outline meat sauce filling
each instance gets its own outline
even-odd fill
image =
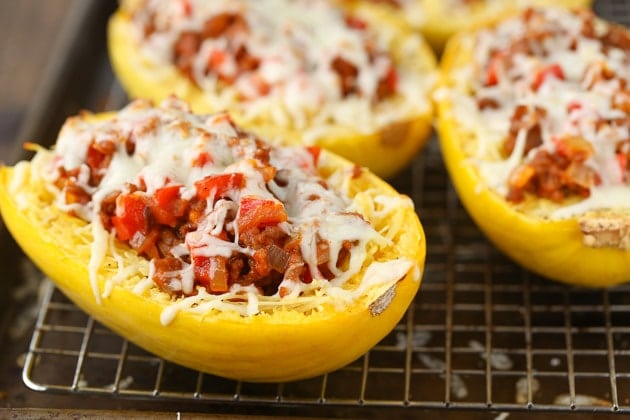
[[[596,151],[591,142],[581,135],[551,135],[552,145],[545,144],[544,138],[545,122],[548,117],[548,110],[541,106],[517,104],[511,116],[508,133],[503,142],[502,153],[505,158],[511,157],[520,134],[524,135],[523,162],[514,169],[508,179],[507,200],[516,203],[523,201],[528,193],[560,203],[570,197],[590,197],[592,188],[602,184],[602,175],[589,163]],[[523,56],[536,56],[543,63],[532,76],[528,94],[536,94],[543,84],[553,79],[575,83],[585,92],[591,91],[601,82],[616,83],[619,90],[610,98],[610,109],[618,111],[616,118],[599,118],[594,125],[596,133],[606,130],[628,133],[616,141],[614,148],[615,161],[619,168],[620,178],[619,183],[628,183],[630,148],[630,87],[626,78],[617,74],[602,61],[595,61],[588,64],[579,80],[569,80],[561,64],[547,60],[552,53],[547,47],[552,39],[569,36],[565,28],[551,25],[548,17],[538,10],[528,8],[521,17],[527,29],[522,37],[515,39],[504,48],[491,50],[489,59],[482,74],[484,88],[498,85],[502,78],[513,78],[509,70],[516,65]],[[606,54],[613,50],[626,56],[630,56],[630,32],[621,26],[609,24],[606,31],[598,34],[595,30],[595,16],[589,12],[579,12],[581,25],[579,33],[569,40],[569,50],[574,52],[582,40],[598,42],[602,53]],[[477,95],[477,106],[480,111],[499,109],[502,105],[494,98]],[[576,101],[568,104],[564,110],[567,119],[576,118],[584,104]],[[520,75],[509,81],[517,82]]]
[[[181,184],[168,183],[151,194],[147,193],[147,184],[141,179],[138,184],[127,183],[124,188],[109,193],[100,203],[99,218],[107,232],[115,232],[116,238],[130,246],[140,255],[154,262],[152,279],[159,289],[174,296],[197,294],[194,286],[189,294],[182,290],[180,273],[186,264],[192,267],[195,286],[204,286],[209,293],[220,294],[226,292],[235,284],[256,286],[262,295],[272,295],[278,293],[282,296],[289,292],[278,287],[282,281],[312,282],[311,272],[302,255],[300,237],[291,237],[280,225],[289,218],[281,200],[239,194],[246,184],[246,175],[240,172],[210,174],[194,183],[195,195],[184,198]],[[206,216],[209,203],[220,209],[225,218],[219,230],[211,233],[222,241],[235,242],[244,252],[232,251],[230,255],[205,255],[192,249],[188,252],[176,252],[184,244],[186,235],[195,231]],[[89,187],[97,187],[107,171],[118,144],[124,144],[125,152],[133,156],[135,145],[131,137],[92,141],[87,150],[84,167],[89,169]],[[93,197],[78,181],[81,174],[79,169],[67,170],[60,166],[55,184],[63,193],[66,204],[88,204]],[[256,138],[255,167],[266,183],[272,181],[281,186],[287,181],[283,172],[270,164],[270,146]],[[316,242],[317,268],[324,278],[331,280],[334,276],[328,265],[331,260],[330,243],[318,236]],[[335,261],[337,268],[343,268],[354,244],[351,240],[344,240]],[[201,152],[193,164],[203,166],[211,157]],[[315,166],[319,156],[319,148],[308,147]],[[233,138],[231,146],[238,147],[241,138]],[[328,190],[324,179],[318,183]],[[319,196],[310,196],[308,200],[318,200]],[[363,219],[359,214],[348,214]],[[232,199],[239,196],[238,203]],[[247,135],[237,131],[241,137]]]
[[[272,90],[275,82],[270,81],[259,69],[264,58],[248,47],[246,40],[251,29],[245,16],[234,12],[222,12],[209,17],[203,24],[201,30],[185,30],[179,34],[172,48],[172,60],[177,69],[192,82],[199,85],[199,81],[193,69],[199,54],[203,54],[202,45],[206,40],[224,40],[224,48],[220,50],[214,49],[205,60],[204,76],[213,76],[224,85],[231,86],[236,84],[240,78],[246,77],[255,82],[256,96],[267,96]],[[378,79],[374,95],[375,101],[381,101],[395,95],[397,88],[398,76],[390,54],[386,51],[377,48],[373,38],[368,32],[368,22],[353,15],[345,15],[346,30],[360,32],[365,40],[363,47],[369,58],[369,65],[374,66],[376,61],[389,63],[386,70]],[[336,76],[341,97],[345,98],[351,95],[363,95],[359,82],[361,68],[339,53],[332,57],[327,65]],[[154,14],[144,25],[144,35],[146,39],[157,33],[157,26]],[[304,56],[303,71],[308,72],[313,65]],[[189,15],[194,13],[193,6],[189,2],[185,12]],[[296,56],[307,55],[300,51],[295,51]],[[289,32],[283,36],[291,36]],[[301,42],[296,39],[296,45]]]

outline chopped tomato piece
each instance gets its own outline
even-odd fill
[[[88,148],[86,158],[86,162],[90,168],[100,168],[105,159],[105,154],[100,151],[92,145]]]
[[[498,75],[497,66],[495,63],[495,61],[491,61],[489,66],[487,70],[485,84],[487,86],[493,86],[497,84],[498,84]]]
[[[284,205],[280,202],[276,200],[271,200],[253,196],[246,196],[241,199],[239,214],[237,218],[237,225],[240,232],[243,232],[254,227],[260,227],[276,225],[287,220],[287,214]]]
[[[499,83],[499,68],[501,67],[502,63],[506,56],[506,53],[502,51],[499,51],[494,53],[490,59],[488,66],[486,70],[485,80],[484,82],[486,86],[493,86]]]
[[[191,16],[192,14],[192,6],[190,2],[190,0],[182,0],[182,8],[185,16]]]
[[[272,268],[268,261],[268,250],[264,248],[259,248],[253,253],[250,264],[250,269],[258,276],[262,277],[267,276],[270,272]]]
[[[217,256],[205,257],[207,256],[194,255],[192,258],[194,275],[196,280],[210,292],[217,293],[223,293],[229,290],[228,280],[227,261],[226,257]]]
[[[582,109],[583,106],[582,105],[579,101],[573,100],[574,101],[570,101],[567,105],[567,112],[569,112],[570,113],[572,111]]]
[[[321,151],[321,148],[318,146],[306,146],[306,150],[310,153],[313,159],[313,165],[316,166],[318,165],[318,162]]]
[[[395,92],[397,88],[398,84],[398,75],[394,66],[390,66],[387,73],[385,77],[386,84],[390,92]]]
[[[98,142],[93,141],[88,148],[86,155],[86,162],[91,169],[101,169],[108,166],[112,155],[116,149],[116,144],[110,140],[106,140]]]
[[[213,163],[214,161],[212,157],[209,153],[204,151],[204,152],[199,153],[199,155],[193,160],[192,165],[195,167],[202,167],[209,163]]]
[[[251,79],[257,90],[259,95],[261,96],[265,96],[269,94],[271,90],[271,86],[270,85],[263,77],[258,74],[251,75]]]
[[[619,151],[616,155],[617,160],[619,165],[622,170],[626,170],[628,166],[628,158],[627,154],[620,152]]]
[[[365,21],[355,16],[345,16],[345,21],[348,27],[361,30],[366,29],[367,25]]]
[[[131,194],[119,195],[116,201],[116,210],[115,215],[111,218],[112,223],[116,230],[116,236],[121,240],[128,241],[139,231],[146,234],[148,232],[149,222],[148,217],[149,199],[143,195],[136,192]]]
[[[544,82],[549,77],[554,77],[563,81],[565,77],[561,66],[558,64],[552,64],[538,70],[535,75],[534,80],[532,84],[532,89],[536,91]]]
[[[174,184],[176,185],[171,185],[160,188],[156,190],[154,195],[155,201],[157,206],[162,207],[168,207],[173,200],[179,198],[179,193],[181,186]]]
[[[627,154],[622,152],[618,152],[616,155],[616,159],[620,168],[622,175],[622,180],[624,179],[625,175],[625,173],[628,169],[628,163],[629,163]]]
[[[176,226],[179,219],[185,214],[187,207],[187,202],[180,197],[180,185],[171,185],[157,189],[154,196],[154,201],[151,206],[151,211],[154,218],[158,223],[174,227]]]
[[[196,191],[199,198],[204,199],[211,197],[218,198],[225,197],[228,192],[235,189],[239,190],[245,186],[245,178],[242,173],[235,173],[209,175],[200,180],[195,182]]]
[[[218,72],[221,66],[226,60],[226,52],[219,50],[213,50],[209,55],[207,62],[207,69],[216,72]]]

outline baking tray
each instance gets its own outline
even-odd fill
[[[177,366],[147,353],[107,329],[82,312],[26,262],[14,245],[8,248],[10,261],[22,260],[22,264],[6,264],[18,291],[33,283],[37,289],[34,324],[25,346],[21,379],[30,390],[49,399],[62,398],[65,403],[91,407],[152,407],[167,411],[179,410],[281,415],[364,417],[392,415],[413,417],[420,413],[459,413],[506,416],[511,413],[528,412],[561,414],[595,412],[613,414],[630,414],[630,285],[604,290],[576,288],[549,281],[516,266],[489,243],[463,210],[445,172],[435,137],[424,151],[391,184],[412,198],[425,229],[428,249],[422,289],[397,327],[367,354],[340,370],[312,379],[288,383],[258,384],[228,380]],[[66,57],[55,66],[40,104],[32,113],[21,137],[51,143],[64,116],[83,108],[98,110],[119,108],[127,101],[111,72],[104,49],[104,25],[113,5],[89,1],[65,42]],[[604,18],[630,25],[630,3],[612,0],[595,2],[595,11]],[[5,314],[5,326],[20,313],[14,298],[9,315]],[[24,152],[16,150],[14,160],[22,157]],[[53,107],[59,112],[45,112]]]

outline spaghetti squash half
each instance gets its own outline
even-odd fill
[[[455,34],[463,30],[480,25],[508,13],[515,13],[528,7],[552,5],[558,7],[572,8],[577,7],[588,7],[593,0],[515,0],[511,1],[497,0],[367,0],[368,3],[372,3],[409,25],[412,29],[421,33],[437,53],[441,53],[448,39]],[[366,3],[366,0],[343,0],[350,3]]]
[[[433,113],[430,94],[436,79],[436,59],[431,49],[421,36],[387,14],[371,7],[358,7],[349,12],[340,8],[334,1],[274,0],[247,1],[239,0],[187,0],[168,2],[148,1],[123,1],[119,10],[109,21],[108,44],[113,69],[130,97],[162,100],[172,94],[185,99],[196,112],[214,112],[227,109],[238,124],[251,128],[271,141],[324,147],[361,165],[384,177],[392,176],[408,164],[429,138]]]
[[[528,269],[555,280],[587,286],[610,286],[630,280],[630,89],[630,32],[624,27],[603,21],[586,10],[566,11],[561,8],[527,9],[487,27],[460,34],[447,44],[442,65],[442,83],[435,96],[438,103],[440,140],[445,162],[462,202],[478,225],[501,250]]]
[[[398,323],[418,290],[424,266],[425,238],[412,202],[371,173],[323,149],[299,147],[274,147],[237,127],[226,113],[199,115],[190,113],[185,103],[170,98],[157,107],[138,99],[117,113],[96,115],[85,113],[67,120],[52,151],[38,147],[34,158],[0,170],[0,211],[8,228],[24,251],[71,300],[101,323],[154,354],[193,369],[230,378],[252,381],[286,381],[318,375],[341,367],[368,351]]]

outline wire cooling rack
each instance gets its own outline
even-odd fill
[[[630,285],[608,290],[574,288],[545,280],[515,265],[490,245],[462,208],[444,170],[435,138],[426,149],[392,184],[413,198],[425,229],[428,248],[423,282],[420,292],[397,327],[367,354],[340,370],[308,380],[276,384],[257,384],[234,381],[192,371],[155,357],[109,331],[72,304],[49,281],[43,282],[44,296],[23,368],[23,381],[31,390],[122,398],[126,397],[165,402],[197,402],[230,406],[233,410],[254,405],[275,409],[300,407],[318,412],[335,407],[352,416],[360,408],[398,409],[398,414],[419,409],[466,409],[484,411],[564,411],[630,413]],[[630,1],[596,1],[593,8],[603,17],[630,25]],[[121,99],[119,86],[114,95]]]
[[[171,400],[289,405],[361,407],[452,408],[488,410],[554,410],[630,412],[630,287],[602,290],[572,288],[542,279],[514,265],[489,244],[461,207],[445,173],[435,141],[394,184],[402,191],[407,191],[415,201],[425,229],[428,246],[427,262],[421,291],[398,326],[381,342],[357,361],[335,372],[309,380],[278,384],[256,384],[234,381],[200,373],[168,363],[142,350],[111,332],[78,309],[48,282],[23,371],[23,380],[31,389],[38,390]]]

